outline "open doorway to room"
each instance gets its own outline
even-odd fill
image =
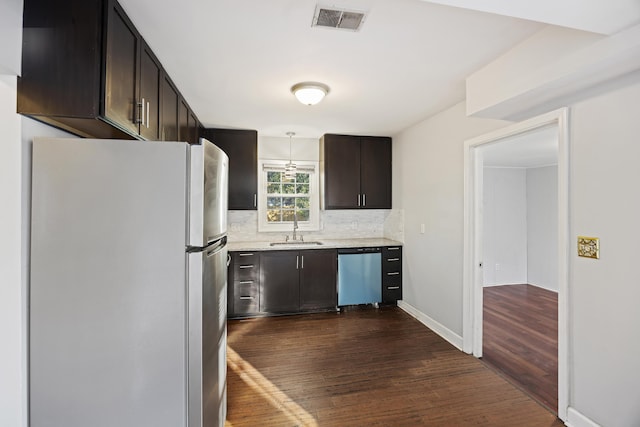
[[[568,138],[567,109],[562,109],[465,141],[465,207],[463,302],[463,350],[477,357],[500,362],[514,356],[517,347],[531,359],[514,363],[532,369],[529,373],[515,372],[513,376],[524,379],[543,376],[553,384],[545,399],[528,390],[532,395],[551,408],[557,408],[558,418],[567,420],[569,388],[568,365],[568,219]],[[556,136],[546,143],[557,160],[556,165],[544,152],[544,133]],[[541,340],[548,344],[546,354],[532,355],[531,349],[541,350],[542,345],[535,340]],[[534,329],[541,322],[551,326],[544,334]],[[506,158],[525,160],[530,163],[506,163]],[[556,343],[541,337],[545,334],[553,336],[556,329]],[[550,317],[542,322],[541,310],[549,313]],[[484,329],[486,316],[488,322],[498,321]],[[557,295],[556,302],[542,300]],[[491,336],[495,331],[503,333],[502,337]],[[499,346],[502,355],[493,353]],[[545,365],[545,373],[541,374],[539,368]],[[540,316],[537,320],[525,315]],[[528,389],[521,381],[520,388]],[[487,334],[487,348],[483,332]],[[551,198],[558,202],[554,207]],[[555,257],[555,263],[548,261]]]
[[[548,125],[483,146],[479,150],[483,161],[482,176],[482,241],[483,267],[482,281],[483,291],[483,329],[482,360],[557,414],[558,382],[558,308],[557,304],[558,286],[557,274],[558,208],[558,144],[557,125]]]

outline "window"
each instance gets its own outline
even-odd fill
[[[284,163],[271,161],[262,164],[262,171],[260,175],[260,200],[258,208],[259,220],[259,231],[292,231],[294,217],[298,223],[299,230],[319,230],[319,206],[318,185],[316,173],[317,163],[311,162],[297,163],[297,172],[293,178],[286,178],[284,171]]]
[[[305,172],[297,173],[293,178],[287,178],[284,172],[276,171],[267,171],[267,222],[271,223],[284,222],[290,222],[294,220],[294,215],[297,215],[297,221],[301,222],[305,221],[309,221],[310,195],[309,183],[310,177],[310,172]]]

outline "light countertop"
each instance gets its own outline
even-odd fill
[[[363,247],[402,246],[402,242],[384,238],[354,238],[352,239],[309,239],[313,241],[321,242],[321,245],[307,244],[291,244],[271,246],[272,242],[262,241],[250,241],[228,242],[228,251],[257,251],[280,250],[322,249],[353,248]],[[283,240],[278,240],[278,242],[283,242]]]

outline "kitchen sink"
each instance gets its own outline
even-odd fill
[[[324,243],[317,241],[288,241],[284,242],[274,242],[270,243],[270,246],[312,246],[321,245]]]

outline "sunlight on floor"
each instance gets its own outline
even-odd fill
[[[301,426],[317,427],[318,423],[313,417],[299,405],[292,400],[259,372],[251,364],[247,362],[237,353],[232,348],[227,347],[227,359],[228,367],[235,373],[253,390],[289,419],[294,425]],[[226,426],[233,426],[228,421]]]

